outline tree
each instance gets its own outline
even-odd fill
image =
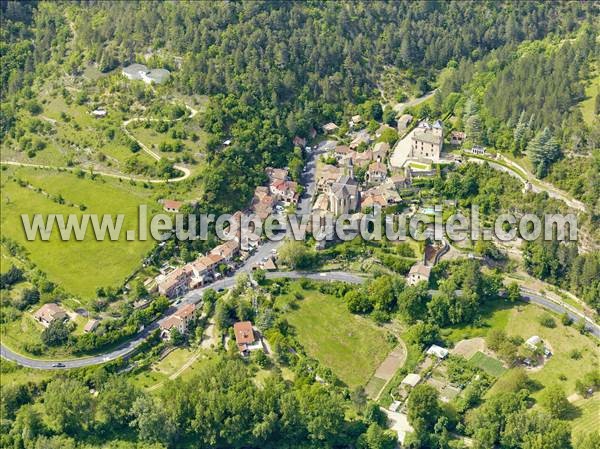
[[[400,313],[407,322],[412,323],[425,317],[427,312],[427,304],[430,298],[427,289],[427,285],[424,283],[420,283],[415,286],[408,286],[398,295],[398,308]]]
[[[170,341],[174,346],[178,346],[182,344],[185,340],[184,335],[180,332],[178,328],[174,327],[173,327],[170,332]]]
[[[64,344],[68,340],[69,334],[69,330],[64,320],[56,319],[51,322],[48,327],[44,329],[41,335],[41,339],[43,343],[49,346],[56,346]]]
[[[438,400],[438,393],[436,389],[430,385],[426,384],[418,384],[410,393],[408,399],[408,421],[418,434],[423,434],[432,431],[441,413],[440,406]]]
[[[132,416],[132,406],[136,399],[140,394],[136,389],[125,377],[113,376],[103,386],[99,393],[96,408],[96,417],[99,424],[106,429],[112,430],[116,430],[127,426]]]
[[[566,416],[570,408],[570,404],[562,387],[555,384],[550,386],[546,387],[540,399],[540,403],[550,414],[553,418],[562,419]]]
[[[87,429],[92,419],[92,397],[87,387],[81,381],[74,379],[63,379],[59,378],[49,383],[43,395],[44,410],[49,424],[52,428],[58,432],[63,432],[69,434],[73,434]]]
[[[349,291],[345,294],[344,299],[347,305],[348,310],[353,313],[358,314],[366,314],[370,313],[373,309],[373,303],[360,289],[354,289]]]
[[[415,345],[421,349],[423,349],[427,346],[433,343],[439,339],[439,327],[433,323],[425,322],[418,322],[410,327],[407,333],[407,341]]]
[[[486,337],[486,343],[488,348],[494,351],[498,351],[507,338],[506,334],[503,330],[499,329],[491,329],[488,333]]]
[[[164,408],[159,401],[151,396],[144,395],[137,398],[133,404],[131,411],[134,418],[129,425],[137,430],[140,440],[148,442],[157,442],[165,444],[171,443],[175,435],[174,431],[176,428],[175,424],[169,418]]]
[[[304,242],[292,240],[289,240],[284,243],[279,250],[279,261],[293,269],[309,269],[314,263],[316,256],[313,251],[308,248]]]
[[[364,434],[359,438],[358,447],[362,449],[394,449],[397,445],[397,438],[394,431],[382,429],[377,423],[372,423]]]
[[[396,306],[396,295],[394,289],[394,284],[392,276],[384,276],[380,276],[370,281],[366,288],[367,294],[371,301],[375,306],[375,310],[387,312],[391,312],[395,310]]]
[[[507,290],[507,298],[510,302],[514,302],[519,301],[522,299],[519,285],[515,282],[511,282],[508,287]]]
[[[550,418],[547,414],[535,410],[529,411],[522,410],[515,413],[511,413],[504,416],[506,420],[505,428],[502,432],[501,441],[503,447],[531,449],[566,449],[571,447],[571,432],[569,424],[565,422]]]
[[[0,289],[10,288],[13,285],[19,282],[24,279],[23,272],[22,270],[12,265],[7,272],[0,274]]]
[[[550,130],[546,127],[543,131],[539,132],[529,143],[527,148],[528,154],[533,164],[538,178],[542,178],[545,177],[551,164],[560,157],[560,149],[556,140],[552,135]]]
[[[10,430],[10,433],[15,443],[15,447],[32,447],[34,442],[38,436],[44,433],[45,429],[42,418],[39,411],[31,404],[24,405],[17,411],[14,422]]]
[[[468,139],[475,143],[481,143],[482,133],[482,124],[480,119],[478,115],[472,115],[466,120],[465,127],[465,131]]]

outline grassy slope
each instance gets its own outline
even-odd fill
[[[57,204],[42,194],[20,186],[9,178],[8,174],[12,173],[51,194],[61,194],[68,201],[74,204],[84,204],[88,207],[85,213],[108,214],[125,214],[123,229],[137,229],[137,207],[141,204],[153,204],[149,197],[151,192],[127,183],[99,178],[92,180],[88,178],[80,179],[73,174],[20,168],[2,172],[2,198],[3,208],[1,221],[3,235],[13,239],[25,246],[31,260],[55,282],[69,292],[85,298],[91,298],[99,286],[117,285],[138,266],[142,257],[153,245],[153,241],[140,242],[136,241],[124,243],[124,231],[120,241],[116,242],[107,241],[99,242],[88,237],[82,242],[73,241],[63,242],[58,239],[58,232],[54,232],[49,242],[36,241],[28,242],[25,238],[20,217],[22,213],[32,214],[41,213],[81,214],[78,208]]]
[[[596,95],[600,93],[600,75],[597,75],[587,87],[585,91],[586,99],[580,103],[581,110],[583,117],[585,121],[588,125],[592,125],[595,116],[594,112],[595,100]]]
[[[310,356],[318,360],[325,366],[331,368],[338,377],[351,387],[365,384],[378,366],[385,358],[392,347],[385,339],[385,332],[367,319],[351,314],[340,299],[313,291],[304,291],[305,298],[299,302],[299,308],[286,313],[286,318],[295,328],[298,339]],[[286,298],[279,298],[279,304],[285,303]]]

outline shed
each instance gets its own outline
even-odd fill
[[[406,385],[410,385],[408,386],[414,387],[420,382],[421,378],[422,377],[418,374],[414,373],[409,373],[401,382],[401,384]]]
[[[437,345],[433,345],[425,352],[429,355],[433,355],[440,359],[442,359],[446,358],[448,354],[448,350],[444,348]]]
[[[525,341],[525,345],[533,349],[537,349],[537,347],[542,341],[542,339],[538,336],[536,334]]]

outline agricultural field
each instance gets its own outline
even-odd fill
[[[300,292],[304,298],[298,302],[298,308],[294,310],[290,308],[284,315],[295,330],[298,341],[302,344],[308,355],[316,359],[324,366],[329,368],[344,382],[351,388],[365,384],[394,345],[386,340],[386,331],[376,326],[373,322],[359,316],[351,314],[340,299],[312,290],[302,290],[298,284],[291,284],[294,291]],[[286,295],[278,298],[277,304],[281,309],[292,297]]]
[[[477,351],[468,361],[474,366],[481,369],[488,374],[492,376],[497,377],[501,376],[506,370],[503,366],[502,362],[481,352]]]
[[[95,241],[90,229],[83,241],[62,242],[56,228],[48,241],[26,241],[20,216],[22,214],[74,214],[80,217],[84,212],[90,214],[124,214],[123,229],[137,229],[137,207],[142,204],[148,205],[150,210],[159,208],[152,196],[153,191],[127,182],[102,177],[90,178],[89,174],[80,177],[73,173],[23,168],[10,168],[2,171],[1,179],[3,212],[1,219],[3,236],[8,237],[25,247],[30,260],[48,275],[49,280],[58,284],[68,293],[78,296],[85,301],[93,297],[98,287],[117,286],[138,266],[144,255],[154,244],[153,240],[128,242],[126,246],[124,231],[118,241]],[[25,181],[28,185],[23,186],[17,180]]]

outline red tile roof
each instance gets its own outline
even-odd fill
[[[252,326],[252,323],[249,321],[245,321],[241,322],[237,322],[233,325],[237,345],[241,345],[250,344],[256,340]]]
[[[183,205],[183,203],[179,201],[173,200],[165,200],[163,203],[164,208],[167,209],[173,209],[177,210],[181,208]]]

